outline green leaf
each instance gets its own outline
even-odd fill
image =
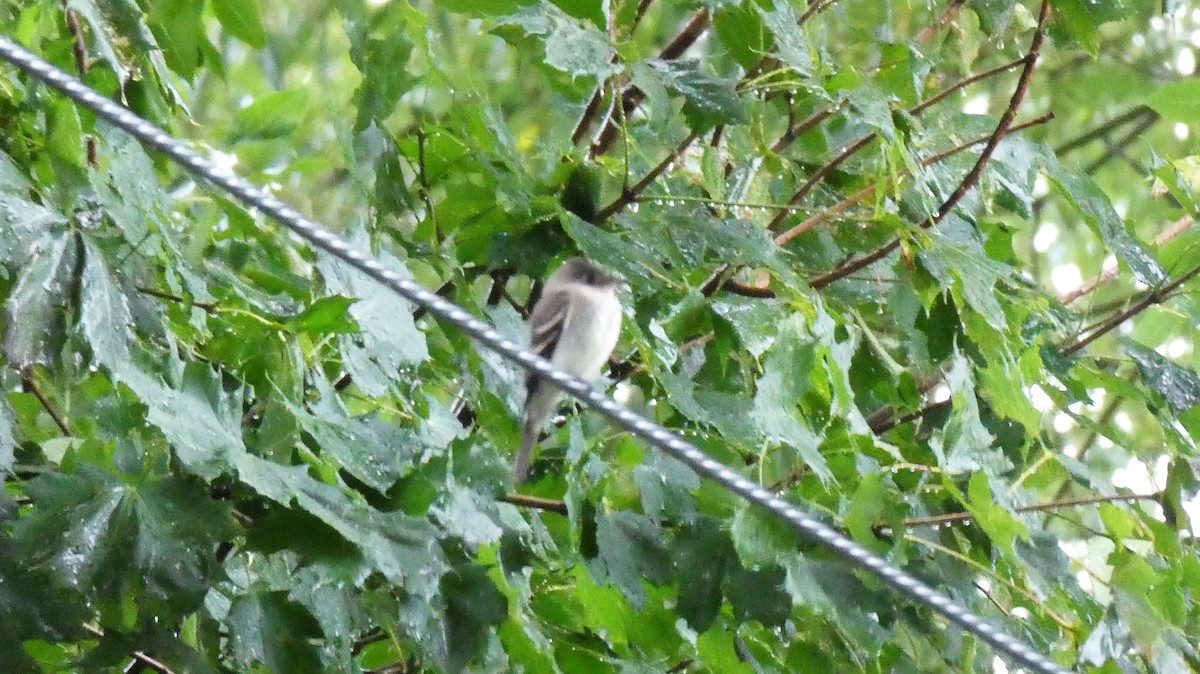
[[[1160,394],[1174,415],[1181,415],[1200,403],[1200,379],[1193,370],[1181,366],[1165,358],[1154,351],[1143,347],[1129,340],[1125,340],[1124,345],[1125,350],[1135,362],[1145,385]]]
[[[998,499],[999,494],[994,493],[989,483],[988,475],[982,472],[977,472],[971,475],[968,486],[968,507],[975,520],[996,546],[1010,554],[1014,554],[1014,541],[1019,537],[1023,540],[1029,540],[1029,531]]]
[[[443,577],[441,587],[445,603],[444,622],[446,654],[442,663],[446,671],[459,672],[482,648],[490,631],[507,617],[507,602],[482,567],[471,564],[458,565]]]
[[[141,146],[131,137],[116,128],[102,128],[103,139],[100,146],[110,160],[90,174],[92,184],[106,212],[122,230],[128,243],[144,250],[154,250],[148,239],[152,230],[160,232],[168,228],[163,217],[170,205],[170,199],[159,185],[153,164]]]
[[[1011,268],[990,258],[980,250],[956,245],[940,237],[934,237],[930,247],[918,254],[922,263],[944,288],[950,288],[975,311],[984,317],[989,325],[998,330],[1006,330],[1007,322],[1004,312],[996,297],[997,283],[1010,280]]]
[[[160,611],[170,606],[179,615],[195,609],[208,589],[215,560],[212,553],[217,543],[232,532],[232,521],[225,506],[209,499],[202,487],[193,482],[169,477],[131,485],[84,463],[77,475],[55,474],[39,476],[25,485],[36,510],[21,520],[13,538],[26,555],[31,568],[53,569],[67,584],[87,595],[115,603],[135,593]]]
[[[790,4],[782,0],[775,0],[770,11],[760,6],[757,8],[764,24],[774,37],[773,47],[779,59],[802,75],[807,76],[811,74],[813,65],[807,39],[799,22],[799,18]]]
[[[24,268],[5,305],[3,345],[4,354],[9,364],[19,367],[40,363],[49,363],[56,359],[65,339],[65,312],[74,284],[73,273],[78,255],[78,240],[72,232],[56,236],[48,234],[34,243],[34,250],[38,251]]]
[[[266,32],[263,26],[258,0],[212,0],[213,12],[224,29],[234,36],[253,47],[261,49],[265,46],[266,38]]]
[[[769,352],[763,365],[763,375],[757,381],[752,415],[759,432],[767,441],[784,444],[795,451],[813,473],[825,483],[834,477],[819,450],[821,439],[806,423],[799,404],[810,387],[809,373],[815,365],[815,352],[810,342],[806,344],[803,328],[795,321],[788,321],[779,332],[779,339]]]
[[[360,335],[341,337],[341,344],[347,360],[345,365],[358,387],[370,395],[382,395],[391,385],[391,379],[405,366],[425,360],[430,356],[424,334],[415,326],[410,303],[335,258],[321,254],[317,263],[328,293],[358,299],[349,309],[349,313],[362,330]],[[404,276],[411,276],[400,261],[386,253],[376,257],[388,267]]]
[[[691,494],[701,486],[700,477],[685,464],[678,460],[658,452],[653,452],[643,458],[642,463],[633,469],[633,478],[638,487],[643,510],[648,517],[660,519],[664,518],[679,519],[695,511],[695,501]]]
[[[868,86],[864,85],[852,90],[846,98],[852,111],[852,118],[866,125],[878,133],[885,140],[893,140],[895,130],[889,98],[883,92],[873,85]]]
[[[132,317],[127,298],[112,275],[101,251],[90,241],[85,241],[85,256],[81,287],[80,326],[91,347],[94,361],[110,369],[117,380],[127,382],[134,390],[151,397],[158,385],[142,375],[131,363],[132,344],[134,337],[131,329]]]
[[[563,213],[563,228],[587,258],[623,275],[636,290],[639,280],[650,274],[668,275],[660,260],[653,251],[634,244],[620,235],[603,229],[580,219],[572,213]]]
[[[679,590],[677,610],[692,629],[703,632],[713,624],[722,603],[722,589],[726,576],[738,564],[730,538],[711,519],[703,519],[680,531],[672,545]]]
[[[738,654],[733,637],[729,630],[718,624],[709,628],[698,638],[696,643],[697,651],[703,662],[712,667],[713,671],[727,672],[731,674],[752,674],[755,670],[750,664],[742,661]]]
[[[284,325],[288,331],[318,335],[339,334],[358,332],[358,327],[348,315],[348,309],[357,300],[336,295],[318,299]]]
[[[733,519],[730,534],[738,556],[744,566],[752,568],[764,563],[773,563],[793,556],[799,541],[796,532],[778,519],[753,506],[746,506],[738,509]]]
[[[591,25],[577,20],[546,0],[541,0],[526,5],[517,11],[499,19],[499,26],[517,26],[525,35],[537,36],[544,44],[546,64],[575,78],[580,76],[602,80],[621,72],[621,66],[613,62],[616,52],[605,36]]]
[[[758,570],[736,569],[729,573],[726,584],[726,591],[735,617],[740,621],[755,620],[767,627],[783,626],[791,614],[792,601],[784,586],[786,575],[784,569],[778,566],[767,566]]]
[[[405,14],[405,5],[398,3],[385,5],[381,12],[372,18],[348,22],[348,31],[351,42],[351,58],[363,77],[354,96],[358,113],[355,128],[359,130],[365,129],[373,121],[381,125],[396,110],[402,96],[421,81],[408,72],[406,67],[415,45],[404,32],[415,15]],[[413,26],[416,31],[422,26]]]
[[[181,77],[192,78],[204,61],[208,60],[204,52],[212,53],[212,47],[207,42],[204,29],[204,16],[205,0],[161,0],[148,7],[152,18],[162,39],[162,48],[165,60]],[[220,66],[210,62],[206,64],[215,68]]]
[[[0,585],[0,613],[5,619],[0,622],[0,642],[7,646],[0,649],[0,668],[12,672],[39,671],[36,663],[19,645],[29,641],[64,642],[84,638],[84,625],[92,616],[77,593],[67,591],[46,572],[35,570],[22,552],[18,551],[7,537],[0,537],[0,575],[4,580]]]
[[[932,440],[930,447],[937,456],[944,474],[951,475],[980,471],[995,478],[1008,470],[1012,464],[999,448],[993,448],[994,436],[983,426],[980,416],[978,403],[968,361],[956,350],[953,355],[950,369],[946,376],[946,383],[950,387],[954,412],[940,437]]]
[[[303,409],[289,404],[288,407],[303,429],[311,435],[322,452],[332,455],[351,474],[379,492],[386,492],[401,477],[413,469],[413,460],[424,448],[418,432],[400,428],[375,414],[351,419],[345,411],[331,412],[327,404],[325,412],[314,415],[306,413]]]
[[[52,239],[47,231],[55,231],[67,221],[64,216],[48,208],[20,196],[21,192],[29,190],[28,186],[23,184],[24,177],[13,173],[0,173],[0,180],[12,180],[11,186],[0,185],[0,263],[11,269],[23,264],[33,252],[43,250]],[[10,161],[0,152],[0,170]]]
[[[610,513],[602,513],[597,516],[596,533],[599,556],[588,565],[597,581],[607,580],[615,585],[634,607],[639,607],[646,601],[646,592],[642,585],[645,580],[661,581],[666,578],[667,562],[663,541],[664,534],[654,521],[644,515],[630,512],[621,511]]]
[[[151,80],[174,104],[183,105],[183,97],[173,84],[175,74],[168,70],[163,52],[146,22],[145,12],[135,0],[106,0],[98,4],[93,0],[69,0],[68,6],[83,17],[91,29],[90,37],[121,83],[139,79]],[[200,8],[196,8],[194,14],[186,13],[175,15],[183,21],[194,20],[193,30],[199,31]],[[150,78],[143,71],[153,72],[154,77]]]
[[[1161,116],[1169,120],[1189,122],[1200,117],[1200,83],[1192,79],[1185,79],[1164,84],[1147,97],[1146,104]]]
[[[652,72],[656,73],[668,91],[684,98],[684,114],[691,130],[699,132],[720,124],[731,125],[742,123],[746,118],[745,110],[737,94],[734,80],[724,79],[705,73],[699,60],[669,60],[653,59],[647,62]]]
[[[752,3],[742,3],[722,6],[713,14],[713,28],[723,47],[728,50],[741,66],[748,69],[757,64],[762,55],[771,48],[771,36],[764,26],[763,18],[760,14],[761,8]]]
[[[258,97],[249,105],[238,111],[232,123],[231,140],[236,141],[268,140],[287,137],[300,125],[308,111],[308,94],[302,89],[296,88],[266,94]]]
[[[258,493],[285,507],[295,505],[329,525],[348,541],[356,545],[364,557],[387,578],[415,597],[428,598],[436,593],[439,579],[446,569],[445,559],[437,546],[437,530],[426,522],[402,513],[378,511],[363,503],[354,501],[335,488],[312,479],[304,467],[279,465],[248,454],[237,457],[236,467],[239,478]]]
[[[500,518],[495,501],[481,496],[478,492],[457,486],[451,486],[448,494],[443,495],[431,508],[431,513],[444,528],[446,532],[461,537],[469,546],[492,545],[499,542],[504,531],[499,525]]]
[[[240,596],[232,602],[227,620],[231,650],[235,659],[244,666],[257,662],[276,672],[316,672],[322,669],[319,653],[313,642],[321,636],[319,625],[310,613],[302,607],[289,600],[286,592],[267,592]]]
[[[89,25],[95,44],[102,57],[123,82],[128,77],[130,70],[135,67],[132,54],[128,48],[128,44],[120,39],[121,35],[110,24],[101,8],[94,0],[68,0],[67,8],[79,13]]]
[[[479,17],[501,15],[510,13],[523,5],[529,4],[529,0],[435,0],[434,4],[455,12],[460,12]]]
[[[975,0],[969,5],[979,19],[981,29],[987,34],[993,35],[1001,33],[1009,29],[1014,12],[1014,4],[1005,0]]]
[[[160,428],[173,447],[181,462],[192,472],[206,479],[211,479],[227,471],[237,455],[245,451],[241,428],[243,389],[239,388],[231,392],[225,391],[221,375],[206,364],[194,361],[187,364],[177,385],[161,389],[161,395],[141,398],[148,407],[147,420]]]
[[[1136,279],[1150,286],[1158,286],[1168,278],[1162,267],[1129,232],[1113,207],[1108,197],[1091,179],[1080,173],[1066,170],[1055,165],[1050,167],[1049,177],[1085,221],[1097,230],[1107,246],[1128,266]]]
[[[1102,24],[1122,18],[1128,10],[1123,0],[1065,0],[1056,4],[1050,15],[1050,33],[1057,40],[1063,40],[1069,44],[1077,44],[1093,55],[1097,53],[1099,46],[1099,38],[1098,31]]]
[[[867,473],[859,484],[852,497],[844,518],[846,528],[859,543],[873,549],[878,553],[883,551],[884,546],[875,533],[873,527],[874,523],[883,517],[887,504],[888,489],[880,472]]]
[[[727,320],[733,328],[744,348],[755,358],[761,358],[777,339],[775,333],[781,309],[780,304],[772,300],[744,298],[737,296],[726,296],[712,302],[711,307],[713,313]]]

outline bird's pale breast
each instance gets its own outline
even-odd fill
[[[572,300],[580,305],[572,307],[558,346],[552,359],[554,363],[584,379],[592,379],[597,375],[616,345],[620,330],[621,314],[619,302],[612,291],[586,287]],[[589,315],[598,317],[593,323],[582,317]]]

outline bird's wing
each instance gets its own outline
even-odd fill
[[[547,360],[552,358],[569,317],[571,307],[570,294],[566,292],[553,292],[543,295],[535,305],[530,321],[531,331],[530,349]],[[526,378],[527,390],[532,389],[536,376],[531,373]]]

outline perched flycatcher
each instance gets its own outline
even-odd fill
[[[625,282],[623,278],[583,258],[573,258],[564,263],[547,281],[530,317],[530,349],[564,370],[584,380],[594,380],[614,348],[619,335],[622,312],[615,290]],[[522,442],[513,469],[513,480],[518,484],[524,480],[530,463],[530,454],[541,430],[550,419],[563,392],[549,381],[531,374],[526,379],[527,396],[524,413]]]

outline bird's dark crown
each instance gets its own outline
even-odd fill
[[[589,285],[600,287],[608,287],[617,286],[626,282],[624,278],[606,269],[583,257],[578,257],[567,260],[555,273],[554,275]]]

